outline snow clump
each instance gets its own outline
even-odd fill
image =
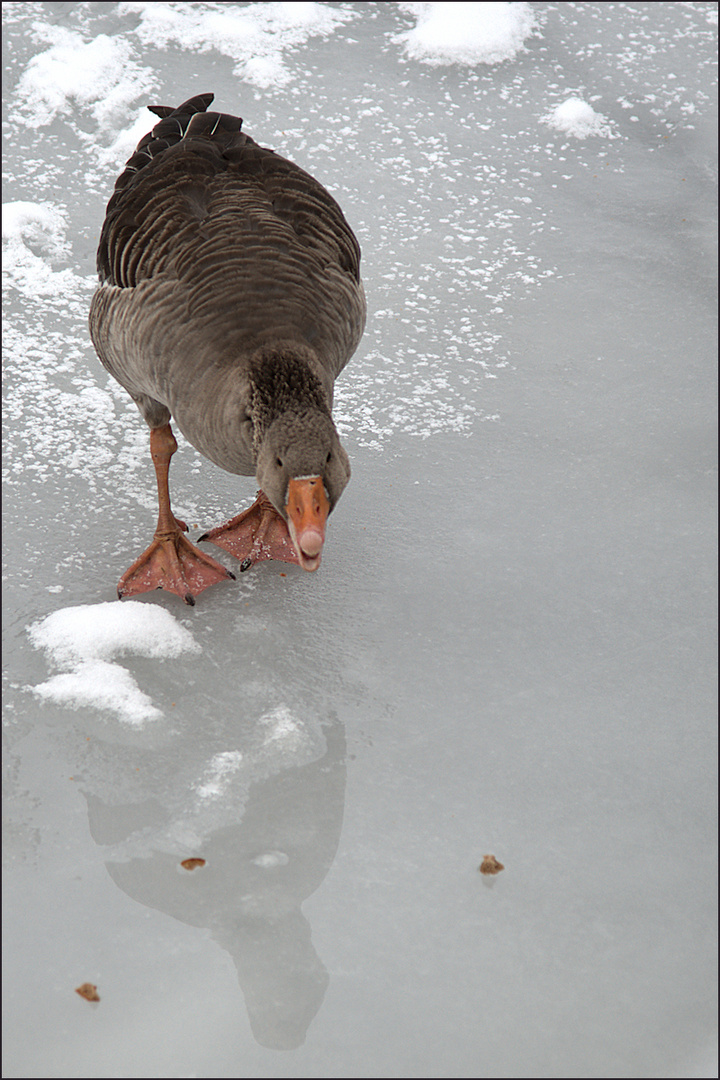
[[[414,15],[417,21],[414,28],[393,37],[394,42],[403,44],[409,58],[435,66],[457,63],[470,66],[478,64],[494,64],[513,59],[524,47],[524,41],[537,30],[537,21],[529,3],[483,2],[446,2],[442,3],[400,3],[400,8]]]
[[[88,706],[113,712],[123,721],[137,726],[163,715],[140,689],[130,673],[114,661],[116,656],[131,655],[162,659],[202,651],[190,632],[163,608],[135,601],[116,601],[61,609],[28,627],[28,634],[33,645],[44,650],[57,667],[65,670],[31,689],[39,698],[73,708]]]
[[[590,136],[597,136],[607,138],[618,137],[613,133],[611,123],[601,114],[595,111],[592,106],[579,97],[570,97],[541,118],[543,122],[563,133],[579,139],[584,139]]]

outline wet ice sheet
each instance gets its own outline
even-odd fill
[[[504,59],[447,55],[458,16],[452,5],[135,5],[5,5],[9,154],[6,159],[6,487],[11,527],[5,585],[8,625],[9,898],[16,951],[9,950],[8,1072],[43,1075],[238,1075],[355,1075],[477,1075],[479,1060],[493,1075],[700,1075],[706,1069],[715,982],[709,968],[712,728],[710,502],[714,287],[709,242],[714,201],[716,7],[704,4],[552,4],[527,7],[500,5],[508,34]],[[332,519],[321,575],[265,568],[205,597],[187,625],[199,650],[172,657],[114,653],[100,660],[156,713],[151,723],[122,722],[120,688],[106,679],[107,705],[40,699],[31,690],[63,675],[26,634],[50,614],[113,598],[116,579],[148,542],[155,520],[154,481],[138,412],[96,362],[85,330],[97,233],[118,168],[153,119],[144,106],[209,90],[254,136],[314,172],[336,194],[362,243],[371,317],[363,344],[337,386],[337,417],[353,459],[353,480]],[[172,463],[175,508],[194,528],[214,525],[254,492],[183,447]],[[476,872],[486,850],[507,867],[492,886]],[[150,596],[138,604],[187,622],[170,597]],[[94,1015],[73,989],[88,978],[103,998]],[[471,5],[473,34],[492,5]],[[193,855],[207,860],[200,872],[181,868]]]

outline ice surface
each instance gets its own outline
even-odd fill
[[[311,741],[302,721],[293,715],[288,707],[281,702],[278,706],[258,718],[258,723],[266,726],[267,730],[265,744],[275,748],[282,748],[294,756]]]
[[[56,206],[50,203],[35,203],[19,201],[4,204],[2,216],[2,234],[4,239],[16,244],[25,241],[38,243],[42,251],[47,257],[67,254],[67,246],[62,238],[66,225],[66,215]]]
[[[5,3],[4,429],[5,551],[5,1074],[23,1076],[478,1076],[715,1076],[715,656],[717,9],[714,4],[39,4]],[[354,474],[331,520],[318,574],[267,564],[203,595],[192,612],[160,592],[117,605],[114,584],[151,539],[158,509],[146,430],[129,398],[99,365],[86,332],[99,228],[119,168],[155,119],[145,107],[207,91],[254,136],[315,174],[337,197],[360,240],[370,316],[362,345],[336,385],[336,414]],[[255,485],[218,471],[182,440],[170,470],[174,507],[196,536],[251,501]],[[93,1010],[73,992],[85,980],[98,985],[102,1003]],[[494,880],[477,872],[486,851],[506,866]],[[190,874],[181,867],[187,856],[206,860]],[[601,130],[581,138],[582,118]]]

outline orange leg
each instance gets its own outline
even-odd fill
[[[231,572],[189,542],[182,534],[188,527],[173,515],[170,503],[168,475],[170,460],[177,448],[177,443],[169,425],[150,430],[150,447],[157,478],[159,509],[158,525],[151,545],[125,573],[118,584],[118,599],[156,589],[164,589],[179,595],[188,605],[194,605],[196,596],[211,585],[234,576]]]
[[[254,563],[268,559],[273,559],[298,564],[298,558],[285,521],[262,491],[259,491],[255,502],[250,508],[223,524],[202,535],[198,542],[207,540],[219,546],[241,561],[241,572],[249,569]]]

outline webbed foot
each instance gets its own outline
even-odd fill
[[[270,559],[299,564],[299,560],[285,521],[262,491],[258,491],[256,502],[249,508],[223,524],[202,535],[198,541],[209,541],[219,546],[241,561],[240,571],[244,572],[257,562]]]
[[[189,605],[194,605],[196,596],[213,584],[229,579],[234,579],[235,575],[187,540],[180,530],[184,524],[178,521],[178,529],[163,533],[157,532],[153,541],[147,549],[123,575],[117,589],[119,599],[156,589],[163,589],[179,596]]]

